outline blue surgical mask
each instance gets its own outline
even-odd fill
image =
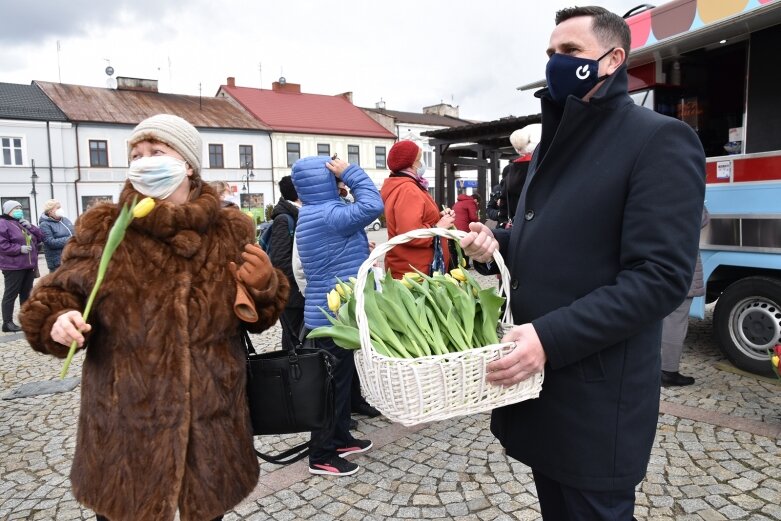
[[[135,189],[143,195],[161,200],[170,196],[179,186],[186,176],[187,164],[183,161],[171,156],[163,155],[155,156],[141,157],[132,161],[128,171],[128,178]]]
[[[599,62],[616,48],[612,48],[595,60],[556,53],[550,57],[546,67],[546,77],[548,90],[551,97],[556,103],[563,106],[570,95],[580,98],[584,96],[601,81],[609,76],[598,77]]]
[[[23,211],[20,209],[16,209],[11,212],[11,216],[15,219],[17,220],[21,220],[24,216]]]

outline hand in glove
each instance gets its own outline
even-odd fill
[[[246,244],[242,255],[243,263],[237,268],[234,262],[229,262],[229,268],[236,279],[245,284],[250,288],[261,291],[265,291],[270,283],[275,283],[276,275],[268,257],[264,251],[258,246],[254,244]]]
[[[20,246],[20,253],[25,254],[30,253],[32,249],[31,246],[27,245],[24,245]]]
[[[30,228],[31,224],[29,221],[23,218],[19,220],[19,224],[25,228]]]

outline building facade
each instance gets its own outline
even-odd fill
[[[235,78],[229,77],[226,85],[220,87],[216,97],[228,100],[251,113],[267,127],[271,129],[271,142],[274,177],[278,179],[290,173],[293,164],[298,158],[317,155],[330,156],[336,154],[339,158],[362,167],[379,188],[388,174],[386,163],[387,152],[396,140],[396,136],[352,104],[352,97],[350,92],[333,96],[303,93],[299,85],[286,82],[283,78],[273,84],[270,90],[235,86]]]

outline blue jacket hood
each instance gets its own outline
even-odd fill
[[[333,200],[339,200],[339,195],[336,183],[336,177],[325,165],[331,159],[326,156],[312,156],[298,159],[292,167],[292,179],[299,197],[304,204],[315,204]]]

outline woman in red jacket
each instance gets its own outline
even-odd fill
[[[389,239],[415,229],[434,227],[450,228],[454,224],[455,213],[449,209],[440,212],[435,202],[428,192],[428,183],[423,176],[426,168],[420,147],[414,141],[402,140],[393,145],[388,154],[387,163],[391,173],[384,183],[380,192],[383,200]],[[405,273],[413,271],[412,267],[429,274],[434,250],[432,238],[413,240],[402,245],[396,246],[385,255],[385,268],[391,271],[394,278],[402,278]],[[445,266],[449,263],[448,247],[443,247]]]

